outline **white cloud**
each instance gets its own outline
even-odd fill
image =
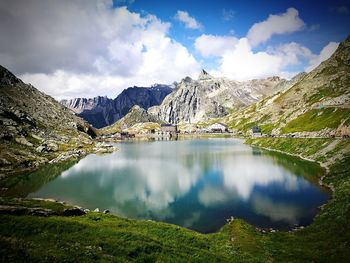
[[[298,11],[293,8],[289,8],[286,13],[279,15],[270,15],[266,21],[260,23],[254,24],[246,36],[239,39],[232,36],[228,36],[202,35],[197,38],[194,45],[197,51],[204,57],[217,57],[218,64],[217,68],[210,71],[213,76],[222,76],[237,80],[246,80],[256,78],[262,78],[277,75],[286,78],[290,78],[300,72],[291,70],[292,66],[309,71],[331,56],[337,47],[339,43],[331,42],[325,46],[319,55],[315,54],[308,48],[298,43],[294,42],[286,43],[275,46],[269,46],[264,50],[254,51],[254,45],[264,42],[274,34],[279,34],[286,33],[301,29],[304,25],[303,21],[298,17]]]
[[[255,46],[261,43],[265,42],[273,35],[278,34],[282,34],[294,32],[300,30],[304,28],[305,24],[299,17],[298,9],[293,8],[288,8],[286,12],[282,14],[276,15],[269,15],[268,19],[264,21],[254,24],[250,29],[247,35],[247,37],[252,45]]]
[[[305,67],[304,70],[309,71],[316,67],[323,61],[329,58],[337,48],[339,43],[331,42],[323,48],[319,55],[313,54],[310,49],[298,43],[292,42],[276,46],[270,46],[265,51],[254,52],[247,38],[237,39],[225,36],[214,36],[202,35],[196,39],[195,44],[196,50],[201,53],[203,57],[214,56],[219,58],[219,64],[216,70],[209,72],[215,76],[222,76],[237,80],[246,80],[256,78],[262,78],[277,75],[286,78],[291,78],[299,72],[291,72],[287,67],[294,66]]]
[[[56,98],[104,95],[115,97],[122,89],[135,85],[150,85],[154,83],[169,83],[182,78],[186,75],[195,76],[200,69],[200,65],[184,46],[169,37],[168,32],[171,25],[161,21],[153,15],[142,16],[138,13],[130,12],[126,7],[112,8],[112,1],[38,1],[31,1],[29,6],[27,1],[17,0],[6,4],[0,3],[0,34],[8,36],[0,39],[0,59],[2,64],[41,90]]]
[[[200,29],[202,26],[197,20],[189,15],[188,12],[184,11],[178,10],[175,16],[175,19],[183,23],[184,23],[186,28],[195,29]]]
[[[235,45],[237,44],[238,40],[237,38],[230,36],[221,36],[209,35],[203,34],[195,40],[195,47],[196,49],[201,55],[205,57],[212,56],[218,56],[222,55],[228,51],[234,49]]]
[[[232,51],[226,52],[221,58],[221,64],[219,68],[220,71],[224,76],[238,80],[244,80],[253,78],[264,77],[276,74],[280,71],[280,66],[282,62],[282,58],[269,54],[266,52],[260,52],[254,53],[252,50],[247,38],[241,38],[235,47]]]
[[[309,65],[306,69],[307,73],[308,72],[315,68],[322,62],[328,59],[335,51],[339,45],[339,43],[333,42],[329,42],[321,51],[319,55],[314,55],[311,59],[309,63]]]

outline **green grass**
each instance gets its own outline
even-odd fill
[[[336,128],[345,121],[345,124],[350,125],[350,109],[344,108],[325,108],[323,109],[316,109],[310,110],[294,119],[288,123],[282,128],[282,132],[285,133],[297,132],[306,131],[310,132],[315,131],[319,131],[325,128]]]
[[[143,220],[132,220],[104,214],[91,212],[84,216],[74,217],[45,217],[0,215],[0,256],[2,262],[20,262],[24,260],[35,262],[108,262],[112,261],[117,262],[135,261],[140,262],[347,262],[350,257],[350,155],[348,150],[343,159],[338,160],[330,167],[330,171],[323,180],[334,188],[333,198],[323,208],[310,226],[300,230],[292,232],[263,233],[242,220],[237,219],[227,224],[217,233],[204,235],[175,225]],[[337,144],[333,149],[321,156],[316,157],[318,152],[333,143],[335,139],[260,138],[259,138],[247,140],[247,143],[262,147],[267,147],[293,154],[299,154],[305,157],[314,158],[319,161],[331,157],[342,150],[350,148],[350,140],[336,140]],[[62,209],[62,204],[53,202],[1,199],[0,204],[7,204],[34,207],[41,206],[55,210]]]
[[[349,92],[347,89],[350,83],[350,77],[346,75],[344,75],[330,81],[330,83],[326,86],[320,87],[316,90],[317,92],[306,99],[306,104],[307,102],[310,106],[311,105],[322,100],[326,98],[334,98],[340,96]]]
[[[267,123],[269,124],[264,124],[260,125],[261,130],[263,134],[271,134],[272,130],[277,127],[276,126],[275,124]]]
[[[2,253],[2,262],[21,261],[24,256],[28,261],[43,262],[51,261],[56,262],[78,262],[111,261],[123,262],[127,261],[148,262],[163,261],[170,262],[187,262],[191,261],[206,262],[228,262],[234,257],[232,248],[230,244],[227,231],[220,232],[212,235],[203,235],[177,226],[149,221],[136,221],[92,212],[84,216],[76,217],[44,217],[22,216],[0,216],[1,236],[0,240]]]
[[[335,140],[331,138],[317,138],[313,139],[307,138],[263,138],[259,139],[246,139],[246,143],[256,146],[274,149],[288,153],[292,154],[301,155],[305,157],[311,157],[317,152],[329,145],[329,144]]]

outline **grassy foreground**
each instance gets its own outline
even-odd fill
[[[111,215],[91,212],[84,216],[70,217],[51,216],[51,217],[0,215],[0,254],[1,262],[21,262],[25,261],[40,262],[90,262],[94,261],[115,262],[135,261],[140,262],[299,262],[346,262],[350,257],[350,140],[278,138],[249,139],[247,143],[262,147],[275,149],[313,159],[328,165],[329,171],[323,180],[325,184],[331,185],[334,190],[333,197],[322,209],[311,226],[292,232],[263,233],[241,220],[234,220],[223,227],[218,233],[205,235],[173,225],[148,221],[126,219]],[[8,200],[3,198],[0,203],[15,206],[44,207],[60,211],[64,208],[62,204],[40,201]]]

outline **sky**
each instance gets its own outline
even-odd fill
[[[350,8],[350,0],[316,1],[279,1],[275,0],[255,1],[217,0],[213,1],[159,0],[27,0],[0,0],[0,64],[6,67],[26,82],[57,99],[80,97],[106,96],[114,98],[124,89],[130,86],[150,86],[156,83],[171,84],[187,76],[196,79],[202,68],[216,77],[225,77],[241,81],[272,76],[280,76],[288,79],[303,71],[308,72],[332,55],[341,41],[350,34]]]

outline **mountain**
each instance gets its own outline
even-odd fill
[[[61,103],[70,109],[97,128],[101,128],[112,124],[126,115],[135,104],[145,109],[155,105],[159,105],[168,94],[172,92],[172,88],[167,85],[156,84],[151,87],[131,87],[126,89],[114,99],[110,99],[106,97],[84,98],[77,98],[70,100],[62,100]]]
[[[290,87],[266,98],[251,106],[243,110],[229,114],[222,121],[227,123],[233,129],[239,131],[247,131],[256,124],[262,128],[263,133],[283,134],[292,133],[298,136],[350,136],[350,130],[350,36],[346,40],[341,43],[333,55],[309,73],[300,75]]]
[[[102,129],[101,132],[107,134],[118,132],[130,128],[136,124],[143,123],[161,123],[161,121],[155,116],[150,114],[144,109],[137,105],[136,105],[131,108],[131,109],[128,114],[124,116],[124,117],[113,124]]]
[[[35,167],[52,159],[62,152],[71,149],[83,149],[92,145],[91,139],[96,136],[96,131],[89,124],[79,117],[75,116],[72,112],[51,97],[39,91],[30,84],[26,84],[5,68],[0,65],[0,170],[0,174],[12,172],[15,168]]]
[[[176,89],[164,99],[160,106],[151,107],[148,111],[163,121],[171,123],[194,123],[212,118],[222,117],[226,115],[231,111],[246,107],[258,101],[263,98],[284,88],[289,82],[278,77],[272,77],[265,79],[256,79],[242,82],[226,79],[228,78],[214,78],[203,69],[196,81],[188,77],[184,78],[176,87]]]
[[[109,124],[114,122],[118,115],[114,106],[114,100],[109,98],[105,97],[98,96],[93,98],[77,98],[69,100],[62,100],[59,102],[76,113],[76,114],[84,119],[97,128],[103,127]]]

